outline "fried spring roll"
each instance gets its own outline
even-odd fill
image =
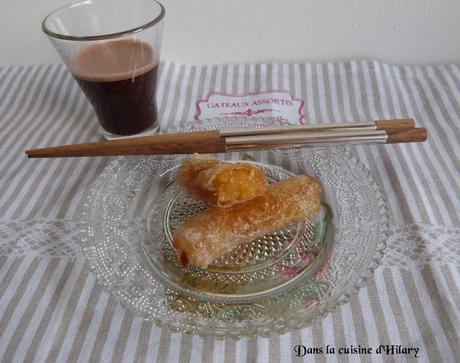
[[[312,217],[320,211],[320,195],[321,191],[319,183],[311,176],[297,176],[269,185],[265,193],[249,201],[226,208],[212,207],[193,217],[179,227],[173,234],[173,243],[179,260],[183,266],[193,266],[206,267],[214,260],[228,252],[238,245],[255,239],[283,228],[289,225]]]
[[[174,181],[181,186],[185,193],[220,207],[226,207],[249,200],[263,193],[267,186],[267,180],[264,171],[260,168],[254,165],[247,163],[233,163],[225,162],[212,158],[205,158],[197,156],[193,156],[185,160],[173,177]]]

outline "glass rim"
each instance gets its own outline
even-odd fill
[[[93,2],[93,0],[83,0],[71,4],[65,5],[54,10],[47,15],[42,22],[41,27],[44,33],[53,38],[64,40],[79,41],[92,41],[109,39],[121,37],[131,35],[139,32],[149,28],[157,24],[164,18],[165,14],[165,8],[159,1],[155,0],[150,1],[157,3],[160,7],[160,11],[158,15],[148,22],[139,26],[118,32],[103,34],[99,35],[83,36],[78,36],[68,35],[57,33],[49,29],[46,25],[47,20],[53,15],[65,9],[66,9],[83,5],[88,4]]]

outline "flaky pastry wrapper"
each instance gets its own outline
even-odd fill
[[[263,194],[249,201],[226,208],[212,207],[193,217],[180,226],[173,234],[173,244],[178,258],[183,266],[192,266],[205,267],[212,263],[215,259],[225,254],[240,244],[248,242],[288,226],[299,221],[311,218],[320,212],[320,197],[321,189],[319,184],[313,177],[301,175],[286,179],[274,184],[269,185]]]
[[[198,156],[195,155],[186,159],[177,171],[172,178],[183,190],[187,194],[199,199],[220,207],[228,207],[251,199],[263,193],[267,187],[267,179],[263,170],[255,165],[247,163],[236,163],[224,162],[214,158]]]

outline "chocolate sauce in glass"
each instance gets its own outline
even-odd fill
[[[156,122],[157,112],[155,97],[158,66],[155,62],[153,49],[147,43],[131,39],[99,43],[81,49],[74,58],[71,68],[73,75],[93,106],[102,127],[108,132],[119,135],[127,135],[139,133],[149,128]]]

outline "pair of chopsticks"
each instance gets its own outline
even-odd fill
[[[183,133],[157,135],[97,142],[58,146],[25,151],[29,158],[52,157],[109,156],[128,155],[172,154],[211,153],[277,148],[293,148],[320,145],[367,144],[375,143],[379,144],[396,143],[421,142],[426,140],[427,134],[425,128],[416,128],[414,119],[396,119],[392,120],[381,120],[368,122],[336,123],[316,125],[264,128],[205,131],[198,131]]]

